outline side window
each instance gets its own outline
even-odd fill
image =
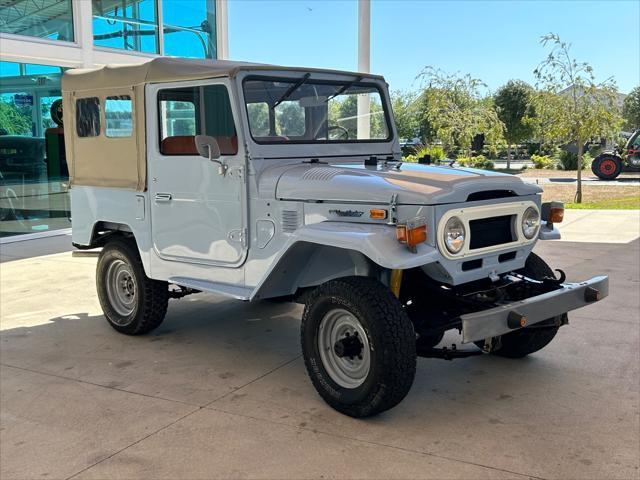
[[[89,98],[81,98],[76,101],[76,128],[78,137],[94,137],[100,135],[100,100],[96,97],[91,97]]]
[[[132,106],[131,96],[111,96],[106,98],[105,103],[105,133],[107,137],[131,137],[133,129]]]
[[[226,87],[221,85],[211,85],[202,87],[187,87],[175,89],[166,89],[158,92],[158,100],[160,136],[160,154],[173,156],[182,155],[198,155],[195,145],[195,135],[204,134],[216,138],[222,155],[235,155],[238,150],[237,135],[233,119],[230,101]]]

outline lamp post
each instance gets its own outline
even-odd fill
[[[358,0],[358,71],[364,73],[370,73],[370,0]],[[357,95],[357,135],[358,139],[366,139],[370,138],[370,99],[368,94]]]

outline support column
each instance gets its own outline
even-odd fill
[[[92,9],[92,2],[86,1],[80,1],[78,2],[72,2],[74,7],[74,22],[77,22],[77,27],[76,31],[78,38],[76,38],[76,42],[81,46],[82,52],[82,59],[83,67],[89,68],[94,66],[93,57],[93,48]]]
[[[215,0],[216,12],[215,11],[216,23],[216,47],[217,59],[221,60],[225,60],[229,59],[228,32],[228,5],[227,0]]]
[[[364,73],[370,73],[370,0],[358,0],[358,71]],[[358,139],[366,139],[370,138],[370,100],[369,95],[358,95],[357,100],[357,135]]]

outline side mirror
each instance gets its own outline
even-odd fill
[[[218,159],[221,155],[220,149],[216,139],[210,136],[204,135],[196,135],[195,140],[196,148],[200,156],[213,160]]]

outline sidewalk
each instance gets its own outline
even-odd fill
[[[628,243],[640,237],[640,210],[595,210],[566,209],[563,223],[557,225],[563,238],[559,241],[599,243]]]

